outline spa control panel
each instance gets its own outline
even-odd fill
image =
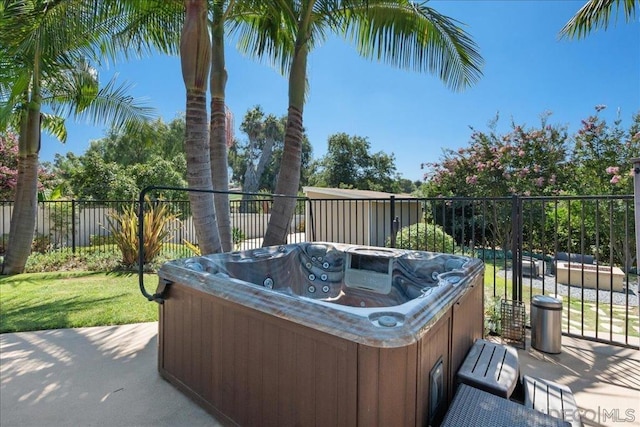
[[[347,251],[346,256],[347,256],[344,281],[347,287],[361,289],[382,294],[389,294],[392,284],[393,260],[397,257],[397,253],[381,249],[363,248],[355,248]]]

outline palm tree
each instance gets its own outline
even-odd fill
[[[208,10],[206,0],[184,0],[186,14],[180,42],[180,53],[183,78],[187,95],[185,148],[187,160],[187,180],[191,188],[206,190],[212,190],[211,160],[210,156],[206,96],[211,60],[211,44],[209,36],[207,18]],[[189,193],[198,242],[203,254],[218,252],[222,249],[218,229],[212,193]]]
[[[467,33],[460,28],[459,22],[440,14],[425,4],[404,0],[302,0],[267,0],[256,2],[263,8],[257,13],[246,12],[242,19],[248,24],[240,28],[240,44],[242,49],[256,56],[272,58],[289,77],[289,104],[284,149],[275,193],[289,197],[276,197],[263,246],[285,243],[296,202],[295,198],[299,185],[304,102],[305,98],[307,59],[309,53],[326,39],[328,33],[333,33],[352,41],[362,56],[383,61],[398,67],[434,73],[449,87],[460,90],[476,82],[481,75],[482,59],[475,44]]]
[[[109,22],[106,8],[96,8],[93,1],[79,0],[56,2],[37,0],[5,1],[0,7],[0,130],[13,126],[19,130],[19,150],[18,179],[11,221],[9,243],[2,270],[2,274],[14,274],[22,272],[30,252],[34,234],[37,205],[37,175],[40,146],[40,133],[43,128],[64,142],[66,135],[63,117],[70,116],[98,121],[110,121],[117,127],[136,124],[149,117],[150,109],[139,105],[127,95],[127,86],[116,86],[113,80],[103,88],[99,88],[97,72],[89,64],[87,58],[93,58],[96,43],[103,37]],[[48,106],[54,114],[43,114],[42,106]]]
[[[640,0],[589,0],[572,18],[560,31],[561,36],[566,36],[579,39],[586,36],[589,32],[601,28],[605,30],[608,28],[609,21],[614,8],[619,8],[621,3],[627,24],[635,19],[636,8],[640,5]]]
[[[211,31],[212,38],[211,51],[211,70],[210,81],[211,103],[210,138],[210,158],[213,189],[220,191],[228,191],[228,145],[232,142],[227,140],[228,133],[227,128],[227,117],[225,103],[225,91],[227,79],[227,73],[225,65],[224,36],[224,25],[234,5],[234,1],[230,0],[225,11],[224,5],[225,0],[213,0]],[[223,251],[229,251],[233,249],[229,199],[228,194],[216,193],[214,197],[219,233]]]
[[[165,53],[175,53],[175,46],[180,46],[181,63],[187,91],[187,132],[185,140],[187,159],[189,187],[201,189],[221,191],[213,196],[205,193],[190,193],[195,227],[201,249],[206,253],[232,250],[232,242],[228,193],[228,162],[227,155],[229,118],[225,108],[225,88],[227,77],[224,52],[224,24],[235,2],[230,0],[225,9],[225,0],[194,1],[170,0],[123,0],[122,15],[128,23],[117,37],[117,50],[125,50],[135,46],[134,51],[155,48]],[[209,137],[204,127],[206,122],[206,102],[207,76],[209,80],[211,95],[211,112]],[[182,27],[180,39],[171,37],[171,31],[176,29],[177,21]],[[207,20],[209,16],[211,36],[207,32]]]

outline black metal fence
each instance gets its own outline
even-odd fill
[[[495,316],[498,309],[494,302],[502,299],[523,301],[528,310],[531,297],[541,294],[557,296],[563,300],[563,333],[604,342],[638,347],[640,333],[638,303],[638,262],[635,243],[634,210],[633,196],[543,197],[513,197],[497,198],[460,198],[300,199],[290,231],[290,242],[327,241],[456,253],[482,258],[486,263],[485,286],[487,319]],[[128,206],[137,207],[137,203],[118,201],[101,202],[74,200],[39,202],[35,251],[118,251],[111,238],[108,218]],[[238,250],[259,246],[270,216],[272,198],[231,200],[231,218]],[[192,256],[184,242],[197,243],[187,201],[159,201],[155,203],[169,203],[173,212],[179,213],[180,222],[176,224],[172,240],[166,247],[171,256]],[[0,202],[0,250],[7,244],[11,211],[11,202]]]

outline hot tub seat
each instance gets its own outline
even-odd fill
[[[471,348],[460,369],[457,374],[458,382],[469,385],[495,395],[509,399],[512,394],[519,380],[519,363],[517,351],[512,347],[493,343],[479,338]]]
[[[582,427],[581,419],[577,404],[573,395],[569,387],[548,380],[524,375],[523,380],[525,397],[524,406],[564,420],[570,423],[572,427]]]

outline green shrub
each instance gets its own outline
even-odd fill
[[[32,253],[38,253],[43,254],[49,251],[53,248],[53,243],[50,235],[44,235],[40,234],[35,236],[33,240],[31,249]]]
[[[118,269],[120,266],[119,256],[115,253],[90,253],[74,254],[66,250],[64,251],[51,251],[47,253],[32,253],[28,259],[25,268],[25,272],[29,273],[40,272],[49,272],[79,270],[94,271],[110,271]]]
[[[91,235],[89,239],[89,245],[92,246],[98,246],[111,245],[116,243],[116,238],[112,235]]]
[[[427,224],[422,222],[403,227],[398,233],[396,239],[396,248],[406,249],[421,250],[446,253],[454,253],[455,249],[455,242],[453,238],[444,231],[441,226],[433,224]],[[390,239],[387,239],[386,245],[390,247]]]
[[[156,204],[146,200],[147,206],[144,215],[143,243],[144,255],[143,264],[150,263],[162,250],[164,242],[170,235],[172,231],[169,227],[172,223],[178,222],[178,214],[170,212],[166,204]],[[135,265],[138,261],[138,216],[133,205],[123,209],[123,211],[110,214],[107,219],[110,232],[122,253],[122,264],[127,267]]]
[[[485,302],[484,323],[485,335],[501,335],[501,328],[502,324],[501,319],[501,302],[502,300],[500,296],[489,297],[485,295]]]

